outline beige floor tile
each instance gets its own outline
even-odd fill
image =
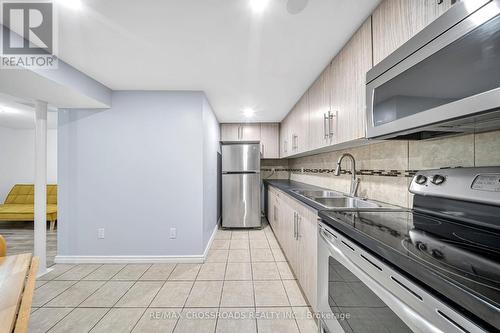
[[[109,264],[105,264],[100,267],[82,279],[85,280],[108,280],[110,279],[126,266],[127,265]]]
[[[136,282],[132,281],[108,281],[100,288],[82,303],[78,307],[113,307],[116,303],[132,286]]]
[[[300,333],[296,322],[293,318],[293,313],[291,308],[287,307],[282,307],[280,308],[257,308],[258,317],[257,321],[258,331],[260,333]]]
[[[281,280],[279,272],[275,262],[254,262],[253,264],[252,262],[253,279],[256,280]]]
[[[251,264],[249,263],[228,263],[226,269],[225,281],[226,280],[252,280],[252,271]]]
[[[102,318],[90,332],[93,333],[115,333],[130,332],[141,317],[145,310],[146,309],[140,308],[113,308]]]
[[[318,327],[316,322],[313,318],[312,311],[307,307],[293,307],[292,309],[295,315],[297,324],[301,333],[318,333]]]
[[[182,312],[182,318],[178,322],[175,328],[174,333],[215,333],[216,319],[208,318],[206,317],[211,317],[216,318],[215,314],[218,312],[218,308],[195,309],[197,308],[185,308]]]
[[[221,249],[229,249],[230,240],[228,239],[214,239],[213,241],[210,249],[212,250]]]
[[[254,262],[273,262],[275,261],[271,249],[267,248],[263,249],[256,248],[252,248],[251,251],[251,261]]]
[[[49,332],[54,333],[66,333],[89,332],[92,327],[107,313],[109,309],[105,308],[76,308],[63,319],[54,326]]]
[[[49,282],[50,281],[44,281],[39,280],[35,281],[35,289],[37,289],[45,284]]]
[[[76,267],[76,265],[62,264],[56,264],[51,267],[49,272],[37,278],[37,280],[46,281],[51,280],[61,275],[71,269],[75,267]]]
[[[103,265],[97,264],[85,264],[83,265],[78,265],[69,270],[61,275],[54,279],[56,280],[80,280],[82,279]]]
[[[251,307],[255,306],[253,287],[252,281],[225,281],[223,287],[221,303],[221,307]]]
[[[241,239],[231,239],[230,244],[230,250],[245,249],[249,249],[249,240]]]
[[[260,230],[256,230],[254,231],[249,231],[249,239],[252,240],[265,240],[266,238],[266,234],[264,231]]]
[[[249,239],[249,235],[248,231],[234,231],[233,230],[231,239],[234,240],[247,240]]]
[[[154,281],[139,281],[134,284],[124,296],[116,303],[115,307],[148,307],[151,302],[158,292],[162,286],[164,282]]]
[[[283,284],[289,300],[292,307],[293,306],[306,306],[308,305],[296,281],[297,280],[282,280]]]
[[[197,277],[197,280],[224,280],[225,271],[226,267],[226,263],[206,263],[201,265],[201,267]]]
[[[254,286],[255,298],[256,306],[288,306],[290,305],[284,288],[281,281],[254,281]]]
[[[32,302],[32,306],[36,307],[40,307],[54,298],[76,283],[76,281],[50,281],[39,288],[35,290]]]
[[[295,278],[287,262],[276,262],[281,278],[281,279],[286,280],[291,280],[295,279]]]
[[[112,280],[136,280],[138,279],[150,268],[151,264],[128,264],[119,272],[114,276],[113,276]]]
[[[189,295],[192,288],[194,282],[190,281],[167,281],[160,290],[156,296],[151,304],[152,307],[183,307]]]
[[[228,261],[229,262],[250,262],[250,250],[248,249],[241,249],[239,250],[229,250]]]
[[[228,230],[221,230],[219,229],[216,234],[214,238],[214,239],[221,240],[230,240],[232,235],[232,232]]]
[[[279,248],[271,248],[271,250],[273,254],[275,261],[286,261],[286,259],[281,249]]]
[[[270,248],[269,244],[267,240],[268,239],[260,239],[262,240],[256,239],[258,240],[250,240],[250,247],[253,249],[255,249],[260,248],[258,249],[266,248]]]
[[[279,249],[280,247],[279,243],[275,240],[268,240],[269,245],[271,249]]]
[[[256,320],[254,315],[255,311],[253,308],[222,308],[218,311],[221,313],[221,317],[218,319],[217,324],[216,333],[257,333]]]
[[[148,308],[143,315],[134,328],[132,332],[137,333],[169,333],[173,332],[173,330],[180,316],[182,309],[178,308],[176,309],[154,308]]]
[[[220,302],[222,291],[223,281],[195,281],[192,289],[186,303],[186,307],[218,307]]]
[[[201,264],[177,264],[175,268],[169,277],[169,280],[184,280],[186,281],[191,280],[195,280],[201,267]]]
[[[51,307],[76,307],[92,294],[98,289],[106,282],[103,281],[80,281],[75,284],[53,299],[44,306]]]
[[[165,263],[160,263],[156,264],[153,264],[140,278],[140,280],[167,280],[170,275],[174,269],[176,265],[177,264]]]
[[[229,253],[229,250],[209,250],[205,262],[227,262]]]
[[[30,319],[29,330],[30,333],[43,333],[47,331],[65,316],[74,309],[71,308],[41,308],[36,311],[30,315]]]

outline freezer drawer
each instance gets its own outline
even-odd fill
[[[222,145],[222,172],[238,172],[253,171],[260,172],[260,146],[257,142],[257,144],[228,144]]]
[[[222,174],[223,209],[222,216],[222,226],[229,228],[252,228],[261,226],[260,193],[260,173],[251,173],[247,174]]]

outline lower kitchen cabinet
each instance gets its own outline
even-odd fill
[[[268,219],[287,259],[291,268],[295,275],[307,299],[315,311],[317,307],[317,221],[318,217],[316,212],[284,193],[269,186],[268,198],[270,207]]]

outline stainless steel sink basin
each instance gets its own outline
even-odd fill
[[[320,198],[343,197],[345,196],[342,193],[334,191],[320,190],[292,190],[296,193],[311,199]]]
[[[382,206],[374,202],[364,200],[356,198],[348,197],[338,197],[334,198],[315,198],[314,201],[327,208],[333,209],[338,208],[340,209],[345,208],[349,209],[378,208],[382,207]]]

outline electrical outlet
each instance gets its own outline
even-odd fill
[[[173,228],[170,228],[170,239],[176,239],[177,233],[177,231],[175,227],[171,227]]]
[[[97,239],[104,239],[105,235],[105,229],[103,228],[98,228],[97,233],[98,233],[97,237],[99,238]]]

